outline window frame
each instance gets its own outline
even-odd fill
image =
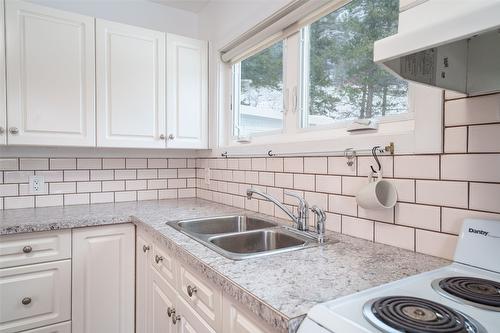
[[[299,86],[303,54],[301,50],[302,43],[301,29],[287,34],[283,41],[283,94],[284,98],[283,125],[282,130],[260,132],[251,135],[251,142],[240,143],[233,132],[234,109],[232,65],[219,60],[219,79],[218,86],[221,90],[219,102],[217,106],[219,123],[218,142],[215,148],[217,153],[229,150],[236,153],[260,153],[271,149],[282,152],[298,150],[305,153],[326,150],[343,150],[349,147],[363,149],[378,144],[396,143],[396,153],[441,153],[443,149],[443,91],[432,87],[427,87],[411,83],[408,92],[408,112],[401,114],[384,116],[379,122],[379,128],[376,132],[366,133],[348,133],[346,127],[352,120],[331,125],[302,127],[302,116],[300,100],[302,92]],[[307,26],[333,11],[323,11],[312,21],[308,21]]]

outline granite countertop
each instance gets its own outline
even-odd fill
[[[199,199],[173,199],[165,200],[25,209],[7,210],[0,212],[0,235],[132,222],[145,230],[171,250],[177,258],[222,288],[225,294],[233,296],[254,313],[280,332],[295,332],[310,308],[317,304],[449,264],[449,261],[336,233],[327,233],[327,239],[337,241],[324,243],[322,246],[241,261],[234,261],[224,257],[165,224],[169,221],[191,218],[248,213],[253,215],[257,213]],[[286,221],[272,218],[277,222],[286,223]]]

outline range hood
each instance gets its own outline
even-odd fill
[[[464,93],[471,96],[500,91],[500,0],[428,0],[400,13],[399,29],[397,34],[375,42],[374,47],[374,61],[403,79],[458,92]]]

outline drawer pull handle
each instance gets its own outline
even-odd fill
[[[197,292],[197,288],[196,286],[192,287],[193,286],[189,285],[187,287],[187,292],[189,296],[190,297],[191,297]]]
[[[179,315],[175,315],[175,313],[172,317],[172,321],[173,325],[176,325],[177,322],[181,320],[181,316]]]
[[[28,245],[23,247],[23,251],[24,253],[28,253],[32,252],[32,247]]]
[[[175,315],[176,311],[174,307],[170,308],[172,307],[168,307],[167,309],[167,313],[168,317],[172,317],[172,315]]]
[[[31,303],[32,299],[30,297],[26,297],[22,299],[21,303],[24,305],[29,305]]]
[[[144,245],[143,246],[143,252],[145,253],[150,250],[150,246]]]
[[[163,261],[164,258],[161,256],[155,255],[155,261],[158,265],[159,263],[159,262]]]

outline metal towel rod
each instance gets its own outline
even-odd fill
[[[371,155],[373,151],[373,146],[372,148],[362,149],[356,149],[350,148],[340,151],[326,151],[304,152],[276,152],[269,150],[265,153],[258,153],[236,154],[228,153],[227,151],[222,153],[221,156],[226,158],[239,157],[277,157],[300,156],[346,156],[346,152],[352,152],[356,155]],[[377,148],[376,152],[380,154],[388,153],[393,156],[395,148],[393,141],[389,145],[382,147]]]

